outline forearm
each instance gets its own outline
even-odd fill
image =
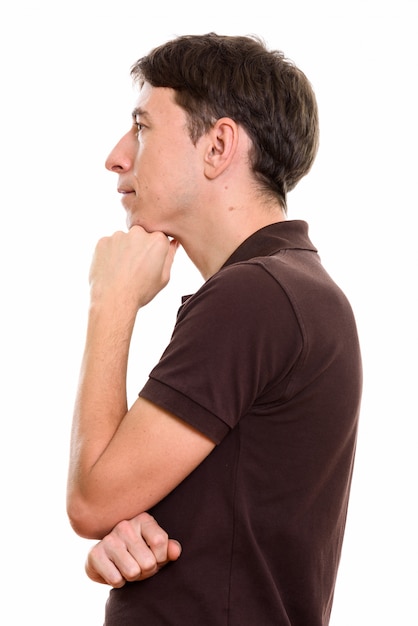
[[[85,348],[81,367],[78,390],[74,409],[68,482],[69,497],[76,492],[88,496],[90,474],[114,435],[127,411],[126,378],[129,349],[135,318],[134,314],[121,314],[117,307],[91,304],[89,315]]]
[[[116,232],[111,238],[103,238],[97,245],[90,272],[90,285],[91,303],[89,313],[85,347],[80,373],[79,386],[74,409],[67,494],[67,511],[73,527],[78,534],[92,538],[101,538],[120,520],[133,517],[140,511],[145,511],[149,502],[155,502],[153,477],[157,471],[150,471],[150,465],[157,463],[153,457],[145,459],[144,451],[149,444],[145,428],[138,426],[142,410],[130,420],[126,395],[126,380],[129,349],[137,312],[150,301],[167,283],[176,245],[161,233],[148,233],[139,227],[134,227],[127,233]],[[138,496],[146,494],[142,506]]]

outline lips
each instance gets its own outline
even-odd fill
[[[131,193],[134,193],[134,190],[130,188],[118,187],[117,192],[123,195],[126,195]]]

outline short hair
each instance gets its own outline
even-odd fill
[[[132,79],[140,85],[147,82],[154,87],[165,87],[175,89],[175,102],[187,112],[191,140],[195,142],[222,117],[230,117],[244,128],[252,142],[250,161],[252,169],[258,183],[262,189],[279,199],[285,211],[287,194],[311,168],[317,153],[319,142],[319,129],[316,97],[310,83],[303,72],[279,50],[269,51],[263,41],[257,36],[222,36],[215,33],[180,36],[155,48],[147,55],[139,59],[131,68]]]

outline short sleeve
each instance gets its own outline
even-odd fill
[[[288,376],[301,351],[301,334],[296,316],[286,294],[276,277],[267,270],[263,263],[254,260],[225,267],[207,281],[197,293],[189,298],[180,310],[171,340],[160,361],[151,372],[149,379],[139,395],[168,410],[205,434],[217,443],[258,403],[275,392],[274,402],[280,402],[280,395],[286,386]]]

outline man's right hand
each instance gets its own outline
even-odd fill
[[[97,243],[91,264],[89,276],[91,300],[96,305],[103,304],[108,307],[111,305],[112,311],[117,310],[119,315],[130,317],[154,298],[157,293],[167,285],[178,244],[176,240],[171,240],[163,233],[158,231],[150,233],[136,224],[127,232],[119,231],[110,236],[101,238]]]
[[[169,538],[167,534],[158,524],[152,516],[144,512],[131,519],[119,522],[110,533],[91,549],[88,555],[85,567],[86,572],[91,580],[118,588],[122,587],[126,582],[139,581],[154,576],[167,562],[177,560],[181,553],[181,546],[177,541]]]

